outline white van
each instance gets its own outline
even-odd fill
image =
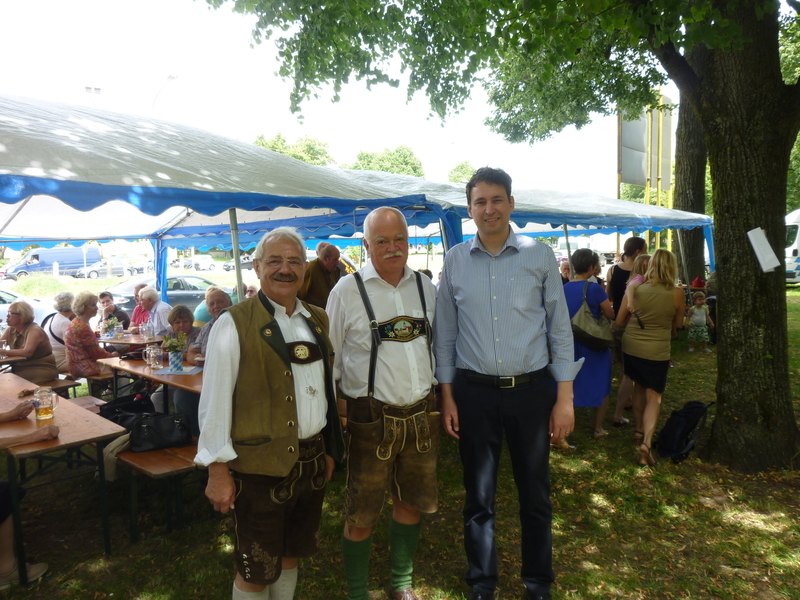
[[[800,208],[787,215],[785,219],[786,227],[786,246],[785,250],[786,278],[786,283],[800,283],[800,236],[797,231],[800,229]]]

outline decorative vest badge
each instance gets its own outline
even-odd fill
[[[379,332],[382,340],[392,341],[407,342],[424,335],[425,327],[425,321],[421,318],[415,318],[407,316],[400,316],[388,321],[379,323]]]

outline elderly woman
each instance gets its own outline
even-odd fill
[[[187,351],[184,351],[184,361],[189,347],[194,343],[202,329],[193,326],[193,313],[186,305],[176,305],[170,312],[168,316],[168,321],[170,326],[164,337],[164,343],[167,339],[175,338],[182,333],[186,334]],[[156,410],[160,412],[164,412],[164,408],[163,387],[161,387],[152,394],[151,399]],[[190,404],[192,399],[193,393],[184,391],[178,395],[179,399],[176,406]],[[176,393],[179,390],[173,386],[169,388],[169,399],[174,402]],[[187,395],[187,400],[182,403],[180,397],[183,393]],[[197,410],[195,406],[194,411],[195,416],[192,424],[196,424],[197,420],[196,416]],[[198,432],[194,434],[199,436],[199,427]],[[180,410],[177,412],[185,412]]]
[[[57,368],[59,372],[66,372],[68,369],[64,339],[66,331],[75,315],[72,310],[72,304],[74,297],[71,292],[65,291],[56,295],[54,299],[54,307],[57,312],[44,320],[42,326],[50,342]]]
[[[617,326],[626,328],[622,343],[624,372],[634,383],[633,406],[637,416],[637,422],[643,422],[642,440],[639,449],[639,465],[652,465],[656,463],[651,451],[652,438],[659,419],[661,399],[666,386],[670,357],[672,331],[681,325],[684,317],[685,301],[683,290],[675,285],[677,274],[677,262],[674,254],[664,249],[657,249],[650,260],[645,276],[645,282],[638,286],[634,293],[635,311],[629,320],[628,297],[624,295],[617,317]]]
[[[0,340],[8,343],[9,348],[6,352],[9,357],[24,357],[26,361],[21,361],[12,365],[12,371],[17,375],[35,384],[39,385],[53,380],[58,377],[58,371],[50,342],[44,331],[34,321],[34,310],[27,302],[19,301],[10,304],[7,313],[7,322],[9,326],[3,334]]]
[[[169,339],[177,338],[180,333],[186,334],[187,349],[184,353],[184,360],[188,350],[198,337],[201,332],[201,328],[193,326],[193,312],[186,306],[181,304],[172,308],[167,318],[169,325],[168,331],[164,334],[164,343]]]
[[[76,316],[72,321],[65,334],[65,342],[68,365],[70,373],[75,377],[83,377],[111,373],[111,369],[107,366],[97,363],[97,359],[102,358],[119,357],[119,352],[109,352],[100,347],[96,337],[88,322],[98,314],[98,297],[89,291],[79,292],[72,303],[72,309]]]

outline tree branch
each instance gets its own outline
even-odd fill
[[[687,61],[684,56],[679,53],[673,44],[670,42],[659,47],[651,46],[655,55],[669,76],[675,83],[682,94],[686,95],[690,102],[696,106],[699,98],[699,79],[696,72]]]

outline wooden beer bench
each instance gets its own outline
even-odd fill
[[[168,531],[172,529],[172,521],[173,507],[175,513],[177,528],[183,528],[183,509],[181,480],[183,476],[198,469],[193,460],[197,452],[197,444],[184,447],[163,449],[144,452],[137,452],[127,451],[119,453],[117,457],[120,462],[126,465],[131,469],[130,483],[130,538],[132,543],[136,543],[138,539],[138,504],[137,475],[144,475],[154,479],[166,479],[167,503],[166,511]]]

